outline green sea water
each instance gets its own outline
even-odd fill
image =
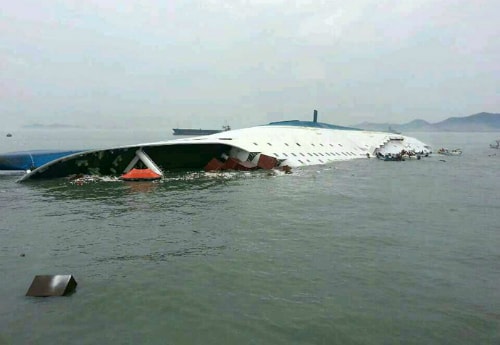
[[[416,137],[435,147],[462,148],[464,152],[460,157],[433,156],[419,161],[387,162],[367,158],[328,165],[294,169],[292,175],[271,175],[264,172],[212,174],[189,172],[168,175],[159,183],[104,181],[75,184],[63,179],[19,184],[15,175],[0,174],[0,344],[455,344],[500,344],[500,152],[487,147],[500,133],[414,133]],[[55,135],[33,131],[30,136],[14,133],[18,144],[2,139],[3,151],[32,148],[83,148],[159,140],[162,133],[135,133],[134,141],[123,142],[123,133],[86,132],[83,138],[74,133]],[[68,297],[36,298],[24,296],[35,274],[73,274],[78,284],[76,293]]]

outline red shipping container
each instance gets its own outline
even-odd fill
[[[222,170],[224,166],[224,163],[215,158],[212,159],[212,160],[208,162],[204,168],[205,171],[215,171]]]
[[[257,169],[257,165],[254,163],[246,161],[242,162],[239,162],[236,168],[236,170],[247,171],[253,170]]]
[[[240,162],[241,161],[235,158],[229,157],[224,164],[223,169],[226,170],[235,170]]]
[[[261,154],[258,161],[258,162],[257,166],[263,169],[268,170],[275,168],[277,166],[278,162],[276,158],[262,154]]]

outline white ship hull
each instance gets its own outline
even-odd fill
[[[109,175],[119,176],[125,172],[138,151],[143,152],[163,171],[182,169],[202,169],[211,158],[224,159],[232,157],[242,161],[257,162],[261,154],[277,158],[280,166],[298,167],[302,166],[328,164],[337,161],[374,157],[379,153],[398,153],[404,150],[425,153],[431,153],[429,146],[415,138],[383,132],[366,131],[306,121],[284,121],[262,126],[234,130],[203,136],[112,148],[103,150],[86,151],[58,159],[32,171],[24,176],[21,180],[62,177],[74,174]]]

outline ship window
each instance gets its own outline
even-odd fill
[[[333,147],[333,144],[330,143],[330,145],[329,143],[330,147]]]
[[[303,164],[305,163],[301,160],[297,160],[302,164]]]
[[[278,154],[277,153],[273,153],[275,157],[278,157]]]
[[[306,156],[302,153],[300,153],[301,156]]]
[[[325,156],[321,153],[319,153],[320,156]]]
[[[270,146],[272,146],[272,144],[268,142],[267,144]]]
[[[318,156],[318,154],[316,153],[312,153],[316,156]]]
[[[310,145],[315,146],[315,144],[313,143]]]
[[[343,145],[339,143],[338,145],[341,147],[343,147]]]
[[[252,143],[256,146],[258,146],[258,144],[256,142]]]
[[[296,154],[292,152],[291,154],[296,157]]]
[[[324,146],[321,142],[319,145],[323,147]]]
[[[289,156],[285,153],[283,153],[283,156],[287,157]]]
[[[287,146],[289,146],[289,144],[287,143],[284,144]]]
[[[297,146],[302,146],[298,143],[296,143]]]
[[[320,158],[319,161],[319,162],[324,163]]]
[[[308,155],[311,156],[313,155],[309,152]]]
[[[310,160],[309,159],[305,160],[310,163]]]
[[[345,156],[346,156],[348,155],[344,152],[341,153]]]

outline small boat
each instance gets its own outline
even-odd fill
[[[385,155],[383,158],[384,161],[405,161],[405,158],[402,156],[398,154],[394,155],[388,154],[389,155]]]
[[[12,137],[12,134],[11,133],[7,133],[6,137]]]
[[[423,157],[428,157],[431,149],[427,146],[429,149],[416,151],[415,149],[404,148],[397,151],[397,146],[389,146],[388,150],[381,149],[377,149],[375,153],[377,157],[382,160],[389,161],[396,161],[415,160],[413,159],[419,160]]]
[[[209,135],[218,133],[231,130],[230,126],[223,126],[222,129],[217,130],[213,129],[199,129],[177,128],[173,128],[173,135],[192,136]]]
[[[458,156],[462,154],[462,150],[457,148],[457,149],[450,150],[445,148],[440,148],[437,152],[438,154],[450,156]]]
[[[490,144],[490,148],[496,149],[500,149],[500,139],[498,140],[496,140],[496,144]]]
[[[381,152],[377,152],[376,155],[378,159],[385,161],[405,161],[405,160],[404,156],[398,153],[390,153],[382,154]]]

